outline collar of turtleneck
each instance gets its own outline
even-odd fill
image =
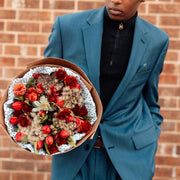
[[[105,7],[104,17],[105,17],[104,19],[105,23],[106,23],[113,28],[118,29],[122,29],[120,30],[125,29],[130,29],[128,28],[132,29],[131,28],[133,29],[135,24],[136,18],[138,14],[136,11],[135,15],[128,20],[126,21],[122,21],[112,20],[109,16],[107,11]]]

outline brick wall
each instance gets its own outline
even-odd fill
[[[59,15],[95,8],[99,8],[104,5],[104,0],[94,1],[96,0],[0,0],[0,98],[1,98],[8,84],[16,74],[20,72],[25,68],[25,64],[34,60],[41,58],[43,55],[43,51],[47,44],[52,25],[57,15]],[[139,15],[154,24],[161,28],[169,34],[170,38],[170,47],[166,59],[163,72],[160,78],[160,83],[159,87],[161,111],[165,119],[162,128],[162,133],[159,140],[159,145],[156,157],[156,172],[153,180],[165,180],[180,179],[180,27],[180,0],[148,0],[143,4],[141,4],[139,11]],[[11,143],[4,132],[0,128],[0,179],[5,180],[50,180],[50,174],[51,158],[47,157],[37,156],[30,153],[25,153],[19,148]]]

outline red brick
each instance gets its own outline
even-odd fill
[[[178,82],[178,77],[175,75],[167,75],[161,74],[159,81],[160,84],[177,84]]]
[[[34,12],[30,11],[19,11],[19,14],[18,19],[22,20],[26,20],[45,21],[51,20],[51,13],[47,11],[32,11]]]
[[[174,4],[167,3],[163,3],[159,4],[161,3],[157,4],[157,3],[155,4],[149,4],[149,13],[175,13],[179,14],[180,12],[180,5],[178,4],[174,5]]]
[[[47,23],[45,24],[46,23],[42,24],[42,32],[46,32],[50,33],[52,28],[53,24],[48,23],[47,25]]]
[[[102,8],[100,7],[104,6],[104,2],[99,2],[93,1],[95,2],[91,1],[83,1],[85,2],[81,1],[78,1],[78,9],[81,10],[86,10],[93,9]]]
[[[4,149],[0,150],[0,158],[10,158],[11,154],[11,151],[9,150],[2,150]]]
[[[5,45],[5,54],[12,55],[19,55],[20,53],[20,46],[11,46],[7,45],[6,47]]]
[[[170,40],[169,47],[169,49],[173,49],[176,50],[174,49],[180,50],[180,40]]]
[[[10,180],[10,173],[8,172],[0,172],[0,176],[2,180]]]
[[[176,16],[171,16],[167,17],[169,16],[163,17],[165,16],[160,16],[160,23],[159,21],[160,25],[178,26],[180,26],[180,18]]]
[[[13,34],[10,34],[0,33],[0,43],[13,43],[15,38]]]
[[[5,80],[0,80],[0,89],[6,89],[11,81]]]
[[[177,129],[179,133],[180,131],[180,123],[177,123]]]
[[[51,174],[49,172],[47,175],[47,180],[51,180]]]
[[[159,90],[160,97],[161,96],[167,96],[165,97],[172,96],[176,96],[174,97],[179,96],[180,96],[180,87],[161,87],[160,85]]]
[[[39,174],[33,173],[26,173],[25,171],[21,173],[20,172],[16,172],[12,173],[12,180],[44,180],[44,174],[40,173],[42,174],[37,173]]]
[[[180,111],[178,110],[161,110],[161,112],[164,118],[167,119],[180,120]]]
[[[26,50],[26,54],[31,56],[32,55],[37,55],[37,47],[27,47]]]
[[[173,145],[164,143],[160,143],[158,144],[157,155],[172,155],[173,153],[173,147],[174,149]]]
[[[12,155],[13,159],[19,159],[34,160],[44,160],[45,158],[45,156],[41,155],[37,155],[33,153],[24,151],[25,150],[14,150]]]
[[[48,42],[48,35],[18,35],[18,43],[29,44],[47,44]]]
[[[74,1],[53,1],[51,2],[47,0],[44,0],[43,3],[43,8],[46,9],[74,9]]]
[[[159,139],[159,142],[168,143],[180,143],[180,134],[174,133],[162,133]]]
[[[180,168],[176,168],[176,177],[179,178],[180,176]]]
[[[50,172],[51,170],[51,163],[44,163],[46,162],[39,163],[38,161],[37,166],[37,170],[40,172]]]
[[[174,74],[179,74],[180,70],[180,65],[178,64],[174,64],[170,63],[166,64],[165,62],[163,69],[164,74],[169,74],[169,73],[171,74],[176,73]]]
[[[4,22],[0,22],[0,31],[3,31],[4,29]]]
[[[170,38],[174,37],[172,38],[178,38],[179,36],[180,31],[179,28],[174,28],[168,27],[166,28],[161,28],[162,30],[166,32],[169,36]]]
[[[0,57],[0,65],[1,67],[8,66],[9,67],[10,66],[14,66],[15,64],[15,59],[13,58],[8,57],[10,58],[7,57]]]
[[[22,32],[20,31],[25,32],[39,32],[39,24],[37,23],[33,23],[17,22],[7,22],[7,30],[9,31],[13,31]]]
[[[53,21],[55,21],[56,17],[59,16],[66,14],[73,13],[74,13],[74,11],[70,12],[72,11],[64,12],[56,11],[58,12],[53,12]]]
[[[34,163],[32,162],[27,162],[29,161],[23,162],[18,162],[14,160],[15,161],[2,161],[2,169],[7,170],[20,170],[29,171],[33,171],[34,169]]]
[[[172,177],[173,169],[174,168],[168,167],[157,167],[155,171],[155,176],[158,177]]]
[[[157,25],[157,17],[152,15],[151,16],[149,15],[140,15],[142,18],[151,23],[155,25],[156,23]]]
[[[6,0],[7,2],[7,7],[18,8],[39,8],[40,6],[40,0],[32,0],[34,1],[30,0],[17,1],[19,2],[15,1],[15,2],[11,0]]]
[[[146,4],[140,4],[138,11],[140,13],[145,13],[146,11]]]
[[[160,106],[163,108],[176,108],[177,106],[177,99],[167,98],[160,98],[159,101]]]
[[[178,54],[179,53],[175,52],[168,51],[166,55],[165,61],[178,61]]]
[[[0,0],[0,7],[3,7],[4,5],[4,0]]]
[[[14,10],[2,10],[1,8],[0,15],[0,19],[15,19],[16,17],[16,11]]]
[[[172,122],[163,122],[161,127],[163,128],[161,128],[163,133],[164,132],[173,131],[171,132],[175,131],[176,125],[176,123]]]
[[[1,67],[0,69],[0,77],[2,77],[3,73],[3,69]]]
[[[23,71],[25,69],[21,69],[17,68],[19,69],[11,68],[6,68],[5,71],[5,77],[10,78],[14,78],[15,77]]]
[[[38,59],[30,58],[18,58],[17,62],[17,66],[20,67],[24,67],[28,64],[34,61],[35,60],[39,59],[37,58]]]
[[[47,46],[45,46],[41,48],[41,56],[44,56],[44,51],[46,47]]]
[[[156,164],[158,165],[162,165],[175,166],[175,167],[180,166],[180,158],[172,157],[158,156],[156,158]]]

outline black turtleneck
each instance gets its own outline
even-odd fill
[[[103,35],[102,40],[101,58],[100,67],[100,92],[101,100],[103,105],[103,109],[105,110],[112,96],[122,79],[126,71],[129,60],[132,45],[134,32],[135,22],[137,15],[137,13],[130,19],[126,21],[117,21],[110,19],[110,18],[105,8],[104,19]],[[120,30],[119,27],[120,23],[121,25]]]

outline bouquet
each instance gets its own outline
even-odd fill
[[[8,132],[15,142],[24,148],[37,154],[53,154],[62,153],[76,147],[78,142],[92,131],[93,125],[97,119],[96,110],[96,106],[90,93],[86,86],[82,81],[79,75],[67,68],[59,67],[40,66],[30,70],[21,78],[17,78],[10,85],[8,93],[8,98],[4,105],[5,122]]]

